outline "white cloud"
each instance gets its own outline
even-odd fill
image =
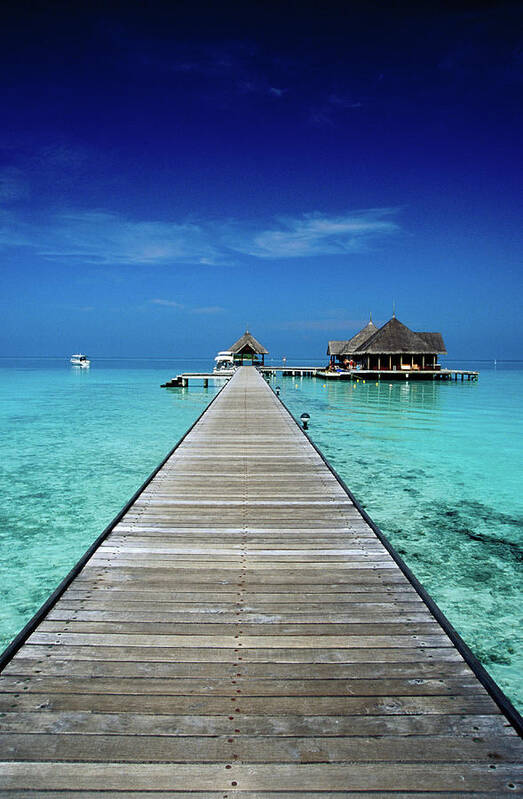
[[[210,315],[225,312],[226,309],[220,306],[207,306],[195,307],[187,306],[179,302],[160,298],[150,299],[149,302],[163,307],[166,307],[184,311],[188,313],[195,314]]]
[[[314,127],[335,126],[339,113],[355,111],[363,108],[363,103],[358,100],[354,100],[352,96],[332,92],[322,103],[310,110],[309,121]]]
[[[354,212],[341,216],[328,216],[317,213],[305,215],[300,218],[281,220],[280,227],[253,234],[250,238],[240,236],[230,245],[235,249],[246,254],[261,258],[291,258],[342,254],[363,250],[375,237],[396,232],[400,228],[389,218],[396,209],[385,208]]]
[[[209,231],[201,226],[190,222],[134,221],[117,214],[103,211],[86,211],[51,215],[45,222],[34,223],[19,219],[13,213],[0,231],[0,244],[7,246],[24,246],[32,248],[45,259],[80,261],[85,264],[117,264],[141,265],[180,262],[189,263],[214,264],[223,261],[222,253],[211,243]]]
[[[131,265],[174,265],[178,263],[206,265],[235,265],[238,261],[237,254],[260,259],[305,258],[313,256],[343,255],[364,250],[378,238],[396,233],[400,228],[392,218],[398,209],[378,208],[330,216],[319,213],[306,214],[300,217],[283,219],[265,229],[255,229],[252,225],[228,220],[208,222],[180,221],[135,221],[115,213],[99,210],[49,214],[36,222],[23,217],[12,209],[0,211],[0,247],[27,247],[46,260],[106,266]]]
[[[170,307],[178,309],[183,309],[184,305],[175,301],[173,301],[162,299],[151,299],[149,303],[155,304],[166,307]]]

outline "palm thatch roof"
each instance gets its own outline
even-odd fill
[[[333,341],[328,341],[327,355],[340,355],[347,342],[346,340],[340,341]]]
[[[234,355],[246,349],[251,351],[256,354],[268,354],[268,350],[263,347],[247,330],[229,349]]]
[[[374,324],[371,319],[367,325],[346,342],[342,350],[336,354],[349,355],[354,352],[374,335],[378,329]]]
[[[442,338],[440,334],[428,333],[417,333],[411,330],[394,317],[358,347],[355,354],[417,354],[441,352],[445,352]],[[443,345],[443,349],[439,348]]]
[[[432,353],[447,354],[447,351],[441,334],[437,332],[416,332],[416,335],[423,338],[429,346]]]

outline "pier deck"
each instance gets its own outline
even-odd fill
[[[346,491],[255,369],[243,368],[238,371],[97,548],[4,668],[0,683],[0,796],[14,799],[48,797],[95,799],[181,797],[205,799],[316,799],[458,797],[509,797],[521,791],[522,747],[519,737],[435,616]]]
[[[459,379],[463,382],[465,378],[469,381],[477,381],[479,377],[479,372],[471,370],[457,370],[444,368],[436,370],[403,369],[399,370],[378,370],[356,369],[338,372],[334,372],[326,370],[318,370],[314,375],[320,379],[335,380],[375,380],[379,381],[402,380],[437,380],[450,381]]]

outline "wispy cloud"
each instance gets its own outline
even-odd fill
[[[397,232],[400,226],[390,218],[398,211],[391,208],[382,208],[354,212],[339,216],[329,216],[318,213],[308,214],[298,218],[281,219],[279,227],[256,233],[249,237],[237,235],[236,240],[230,242],[231,247],[245,254],[261,258],[289,258],[344,254],[363,250],[377,237]]]
[[[0,210],[0,247],[29,248],[45,260],[98,265],[96,266],[198,264],[203,266],[234,265],[243,257],[266,259],[301,258],[346,254],[367,249],[378,238],[396,233],[400,228],[394,219],[397,209],[385,208],[356,211],[339,215],[312,213],[298,217],[282,219],[264,229],[255,229],[253,225],[236,221],[149,221],[131,220],[121,215],[104,211],[84,211],[50,214],[36,222],[23,217],[12,209]]]
[[[257,95],[281,99],[288,89],[279,87],[285,84],[286,70],[281,58],[275,59],[274,55],[253,41],[225,40],[218,44],[207,41],[185,39],[176,41],[168,40],[164,45],[157,39],[152,40],[142,36],[138,37],[125,32],[122,28],[107,27],[104,33],[112,39],[112,48],[123,65],[133,72],[139,67],[141,71],[146,70],[167,81],[175,77],[177,89],[183,88],[184,84],[191,89],[197,81],[203,79],[205,87],[200,95],[207,103],[218,104],[233,102],[242,96]]]
[[[183,309],[184,305],[178,302],[164,299],[151,299],[150,302],[157,305],[178,309]]]
[[[100,211],[89,211],[57,214],[52,215],[43,223],[36,223],[18,218],[14,214],[4,215],[4,225],[0,225],[0,246],[23,246],[31,248],[46,260],[64,260],[101,265],[118,264],[140,265],[184,262],[210,265],[223,262],[223,252],[211,242],[210,231],[200,225],[188,222],[138,221],[130,220],[117,214]]]
[[[193,314],[210,315],[223,313],[226,309],[221,306],[202,306],[198,307],[188,306],[180,302],[166,299],[155,298],[150,300],[150,303],[165,307],[171,308],[188,313]]]
[[[363,108],[363,103],[359,100],[355,100],[353,96],[335,92],[332,92],[321,102],[316,106],[312,108],[309,117],[309,123],[316,127],[335,126],[337,117],[343,112],[353,112]]]

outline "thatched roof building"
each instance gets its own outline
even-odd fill
[[[431,351],[442,354],[447,354],[444,342],[441,334],[437,332],[421,332],[417,331],[416,335],[423,338],[429,346]]]
[[[437,363],[438,355],[447,353],[441,333],[429,332],[414,332],[394,316],[378,330],[372,321],[342,346],[338,346],[335,352],[328,352],[331,357],[331,363],[334,367],[336,357],[345,366],[356,363],[369,370],[433,370],[440,367]]]
[[[378,328],[373,324],[371,315],[369,323],[364,328],[354,335],[351,339],[342,341],[334,340],[328,342],[327,354],[331,356],[338,356],[351,354],[354,350],[376,332]]]
[[[358,353],[371,354],[387,354],[414,353],[429,352],[429,346],[427,342],[413,331],[393,317],[358,348]]]
[[[351,339],[346,342],[340,354],[345,355],[350,355],[371,338],[376,333],[378,329],[374,324],[371,318],[368,324],[364,328],[354,335]]]
[[[327,354],[331,356],[336,356],[341,355],[343,349],[347,343],[345,340],[341,341],[333,340],[328,342]]]
[[[248,330],[228,349],[233,354],[235,363],[242,363],[245,361],[256,363],[264,363],[264,355],[268,354],[268,350],[259,343]],[[261,355],[261,360],[257,357]]]

